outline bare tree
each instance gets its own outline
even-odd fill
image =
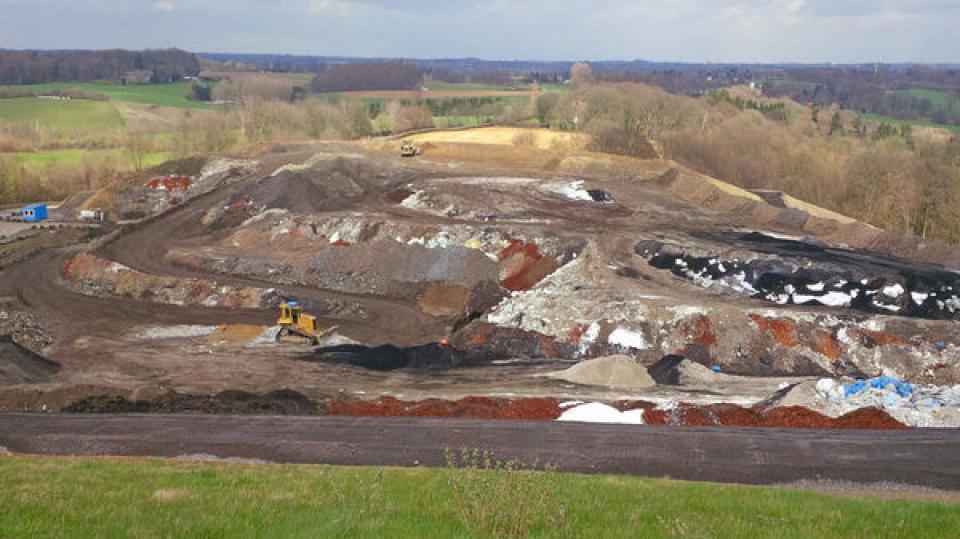
[[[580,86],[591,83],[593,80],[593,74],[591,66],[584,62],[575,62],[571,68],[571,83],[575,86]]]
[[[394,132],[403,132],[418,129],[435,127],[431,111],[427,106],[422,105],[420,106],[401,106],[398,111],[394,119]]]
[[[124,134],[122,146],[125,154],[132,168],[137,172],[143,171],[145,160],[150,148],[150,137],[148,133],[141,129],[130,129]]]

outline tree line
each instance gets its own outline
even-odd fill
[[[413,90],[418,89],[422,86],[423,76],[419,68],[413,62],[385,62],[381,63],[359,63],[330,65],[315,76],[311,83],[311,89],[315,92],[324,93],[350,91],[401,90]]]
[[[0,84],[11,85],[59,82],[82,82],[100,80],[123,80],[125,73],[136,71],[150,72],[150,80],[155,83],[176,81],[188,76],[198,76],[201,64],[195,55],[178,49],[159,50],[130,51],[124,50],[83,51],[0,51]]]

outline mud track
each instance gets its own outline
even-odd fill
[[[585,424],[538,421],[500,421],[402,418],[258,417],[180,415],[64,415],[0,414],[0,444],[17,453],[99,456],[106,455],[170,457],[200,454],[281,462],[392,466],[444,466],[444,449],[475,448],[492,451],[497,458],[555,463],[562,472],[613,473],[702,481],[769,484],[815,479],[871,483],[888,482],[960,491],[960,431],[927,429],[893,432],[867,431],[824,431],[727,428],[687,428]]]
[[[65,261],[77,251],[73,248],[47,251],[36,255],[28,261],[11,267],[0,273],[0,294],[16,298],[25,306],[32,310],[52,328],[61,342],[67,342],[82,335],[112,337],[135,325],[147,323],[154,324],[218,324],[226,322],[261,324],[272,323],[273,313],[216,308],[189,308],[116,298],[95,298],[72,292],[60,283],[59,272]]]
[[[182,268],[166,263],[163,254],[173,246],[210,233],[199,224],[203,214],[209,207],[249,184],[248,179],[196,198],[158,218],[127,230],[98,250],[97,254],[146,273],[188,278],[208,279],[224,285],[276,288],[288,296],[300,299],[305,303],[318,302],[343,308],[358,306],[371,316],[365,320],[338,317],[336,308],[320,321],[329,326],[338,325],[340,333],[363,342],[411,346],[436,341],[445,336],[446,328],[442,322],[425,314],[414,305],[369,296],[287,285],[280,286],[271,282]],[[39,311],[43,318],[53,320],[59,338],[64,341],[80,335],[110,336],[138,324],[209,324],[242,323],[270,325],[277,319],[275,310],[241,310],[201,307],[182,307],[150,303],[134,300],[88,297],[70,291],[60,283],[59,270],[77,248],[43,252],[28,262],[6,270],[0,278],[0,294],[18,298],[28,307]]]

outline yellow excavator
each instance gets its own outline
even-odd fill
[[[288,301],[280,305],[280,316],[277,322],[280,329],[277,335],[278,341],[287,336],[298,336],[308,339],[312,345],[317,345],[320,339],[334,332],[338,328],[335,326],[321,330],[316,316],[304,312],[301,304],[297,301]]]
[[[412,140],[404,140],[401,144],[401,157],[414,157],[422,154],[422,150],[420,147],[416,146]]]

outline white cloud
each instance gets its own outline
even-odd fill
[[[169,13],[174,11],[176,7],[173,1],[158,1],[153,4],[153,9],[157,11],[165,12]]]
[[[349,14],[351,7],[349,3],[343,0],[308,0],[307,5],[307,12],[314,15],[325,15],[341,17]]]

